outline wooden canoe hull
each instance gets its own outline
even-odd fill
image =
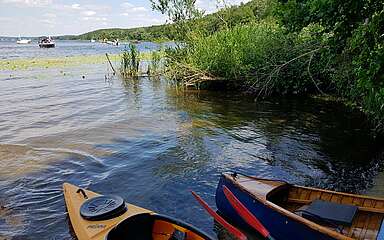
[[[242,226],[248,227],[248,226],[232,207],[226,198],[223,191],[223,186],[228,187],[243,204],[255,215],[270,232],[275,239],[286,240],[304,240],[315,239],[324,240],[347,239],[352,239],[341,235],[340,238],[324,233],[293,219],[285,214],[275,210],[272,204],[271,205],[253,196],[249,193],[240,188],[235,183],[224,176],[222,176],[219,182],[216,192],[216,202],[219,212],[229,219]]]

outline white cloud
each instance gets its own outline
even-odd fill
[[[13,18],[7,17],[0,17],[0,21],[11,21],[12,19]]]
[[[119,15],[124,16],[130,16],[133,18],[141,18],[148,19],[149,17],[149,10],[146,8],[142,6],[135,6],[135,5],[128,2],[125,2],[120,5],[123,9],[124,11]]]
[[[198,0],[196,1],[196,5],[200,10],[204,10],[207,13],[212,13],[227,6],[239,5],[241,3],[246,3],[250,1],[251,0],[218,0],[220,1],[212,0]]]
[[[73,9],[81,9],[80,6],[80,4],[76,3],[74,4],[72,4],[71,7]]]
[[[125,3],[120,4],[121,7],[127,9],[134,7],[134,5],[128,2],[123,2]]]
[[[81,12],[83,15],[88,16],[92,16],[96,14],[96,12],[91,10],[88,10]]]
[[[54,28],[56,24],[56,20],[54,19],[44,18],[46,19],[40,19],[39,22],[44,25],[51,29],[53,29]]]
[[[120,27],[127,28],[145,26],[162,24],[166,22],[166,17],[158,13],[155,13],[150,10],[150,5],[145,5],[144,3],[141,5],[137,5],[132,3],[128,1],[127,1],[120,4],[121,11],[119,15],[122,16],[122,21],[126,23],[125,26]]]
[[[106,26],[111,27],[128,28],[162,24],[166,22],[167,17],[151,10],[150,4],[148,0],[142,1],[135,0],[111,1],[106,1],[102,2],[87,0],[74,0],[70,1],[62,0],[0,0],[0,35],[15,36],[19,34],[29,36],[72,34],[80,34],[85,32],[102,28]],[[197,0],[198,7],[212,12],[217,10],[216,0]],[[237,4],[241,2],[247,2],[250,0],[225,0],[231,4]]]
[[[148,10],[144,7],[134,7],[130,10],[133,12],[147,12]]]
[[[1,3],[10,4],[16,4],[20,6],[45,6],[52,3],[52,0],[2,0],[0,1]]]
[[[56,14],[52,13],[47,13],[43,14],[43,17],[46,18],[55,18],[58,16]]]
[[[104,22],[108,20],[106,17],[82,17],[81,19],[85,21],[90,21],[88,20],[95,21],[104,21]]]

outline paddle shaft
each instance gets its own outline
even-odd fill
[[[231,205],[241,217],[241,218],[256,230],[265,238],[269,240],[274,240],[274,239],[270,234],[269,232],[257,218],[246,208],[226,186],[223,186],[223,190],[226,197]]]
[[[236,228],[230,224],[225,220],[218,214],[212,209],[209,206],[201,197],[194,192],[192,190],[192,194],[204,209],[219,223],[224,227],[232,234],[240,240],[247,240],[247,237],[240,231]]]

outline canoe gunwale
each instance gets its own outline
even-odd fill
[[[233,176],[232,176],[228,174],[224,174],[221,176],[223,176],[242,191],[249,195],[256,200],[261,203],[265,206],[284,215],[293,221],[303,224],[316,231],[318,231],[329,236],[339,240],[353,240],[353,238],[351,238],[335,231],[333,231],[325,227],[308,220],[285,209],[272,202],[271,202],[266,199],[264,199],[249,191],[245,188],[239,183],[235,180],[234,181]],[[269,180],[267,179],[257,178],[255,177],[251,177],[252,179],[259,180]],[[288,183],[286,183],[290,186],[295,186]]]

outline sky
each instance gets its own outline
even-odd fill
[[[155,25],[159,25],[166,22],[166,17],[157,12],[152,11],[150,0],[132,0],[122,1],[112,0],[108,1],[104,0],[14,0],[0,0],[0,36],[34,36],[49,35],[51,36],[73,34],[80,34],[102,28],[128,28]],[[222,4],[217,4],[215,0],[197,0],[197,6],[209,13],[216,11]],[[232,5],[250,0],[226,0],[226,3]]]

